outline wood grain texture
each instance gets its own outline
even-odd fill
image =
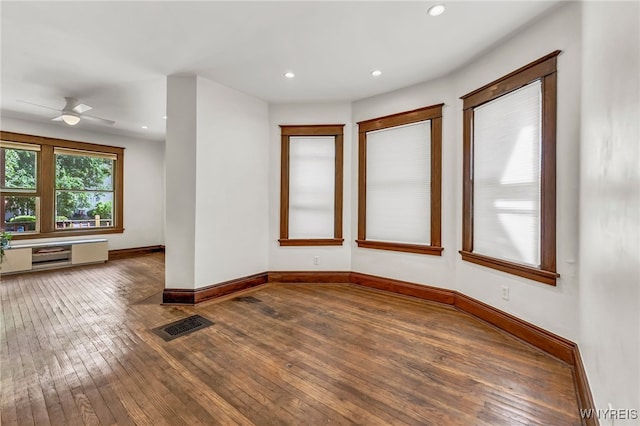
[[[472,166],[474,157],[473,144],[473,120],[474,114],[473,109],[468,109],[463,111],[463,197],[462,202],[463,206],[462,219],[462,250],[468,252],[473,252],[473,191]]]
[[[412,253],[433,255],[437,256],[441,256],[442,251],[445,250],[441,247],[437,247],[428,245],[401,243],[377,241],[365,240],[357,239],[356,242],[358,247],[365,248]]]
[[[264,272],[219,283],[195,289],[179,289],[165,288],[163,292],[163,304],[196,304],[244,290],[267,283],[267,273]]]
[[[280,197],[280,237],[278,241],[280,246],[285,246],[342,245],[343,219],[343,169],[344,145],[343,138],[344,124],[321,124],[319,125],[280,125],[281,131],[281,174]],[[334,233],[333,238],[321,238],[289,239],[290,177],[290,136],[334,136]]]
[[[543,109],[542,133],[541,176],[541,242],[542,246],[541,261],[541,269],[548,271],[556,271],[556,170],[556,127],[557,85],[557,76],[555,72],[546,76],[542,79]]]
[[[593,399],[585,369],[578,346],[575,345],[572,352],[573,357],[572,362],[574,370],[573,373],[574,383],[576,390],[578,407],[582,410],[591,410],[595,413],[597,408]],[[584,419],[584,424],[587,426],[598,426],[599,422],[597,416],[593,416]]]
[[[416,297],[422,299],[446,304],[453,305],[455,300],[455,293],[450,290],[393,279],[366,274],[356,272],[352,272],[350,278],[350,282],[354,284],[391,292],[404,295]]]
[[[414,110],[399,113],[364,121],[358,122],[359,129],[358,152],[358,236],[356,242],[358,247],[441,256],[442,249],[441,244],[441,197],[442,163],[442,108],[444,104],[438,104]],[[423,244],[414,244],[390,242],[370,241],[366,238],[367,202],[367,132],[400,126],[430,119],[431,124],[430,143],[431,148],[429,169],[431,174],[430,201],[430,242]]]
[[[347,271],[268,271],[268,282],[273,283],[349,283],[350,279],[351,273]]]
[[[512,72],[477,89],[461,97],[463,100],[463,109],[473,108],[525,85],[532,81],[546,76],[556,71],[557,65],[557,57],[561,52],[559,49]]]
[[[281,167],[280,190],[280,240],[287,240],[289,236],[289,172],[290,168],[289,159],[289,136],[283,134],[281,137]]]
[[[341,127],[340,133],[335,136],[335,156],[334,179],[334,238],[336,239],[343,240],[343,206],[344,168],[344,141],[343,130]]]
[[[90,143],[61,139],[17,133],[4,131],[0,131],[0,139],[7,141],[20,142],[33,144],[53,146],[88,151],[112,153],[113,154],[121,154],[125,148],[106,145],[98,145]]]
[[[431,186],[430,191],[431,195],[430,206],[430,215],[431,219],[430,230],[430,247],[442,247],[441,236],[441,213],[442,209],[441,202],[442,174],[442,117],[436,117],[431,120],[431,162],[430,166],[431,170]]]
[[[38,156],[37,187],[36,193],[14,193],[14,195],[27,195],[40,197],[40,207],[38,217],[40,229],[38,233],[15,233],[12,239],[17,240],[43,238],[54,238],[58,237],[120,233],[124,232],[123,218],[124,166],[124,148],[104,145],[16,133],[0,131],[0,138],[5,141],[40,145],[40,151]],[[99,153],[115,154],[117,158],[113,174],[114,182],[114,226],[107,228],[81,228],[70,230],[55,230],[55,158],[54,151],[56,147]]]
[[[357,122],[360,133],[365,133],[370,131],[383,129],[408,124],[423,121],[441,117],[443,103],[412,110],[393,114],[368,120]]]
[[[282,136],[335,136],[343,134],[344,124],[310,124],[308,125],[280,125]]]
[[[573,355],[574,343],[557,335],[518,318],[512,315],[458,292],[455,292],[455,307],[463,311],[494,325],[500,329],[518,338],[569,364],[573,363]]]
[[[366,132],[360,132],[358,139],[358,224],[357,239],[362,241],[366,240],[366,183],[367,163]]]
[[[516,275],[546,284],[555,285],[559,275],[556,271],[556,120],[557,98],[557,57],[561,52],[557,50],[504,76],[462,97],[464,101],[463,112],[463,176],[462,249],[460,253],[463,260]],[[507,94],[537,80],[541,81],[542,107],[541,134],[541,154],[540,244],[540,264],[538,268],[473,253],[474,220],[473,216],[474,192],[473,184],[474,144],[474,108]]]
[[[156,245],[152,246],[138,247],[133,248],[110,250],[108,251],[109,260],[112,260],[130,257],[136,257],[145,254],[160,252],[164,253],[165,249],[164,245]]]
[[[505,272],[535,281],[554,286],[556,285],[556,280],[559,276],[559,273],[544,270],[525,265],[520,264],[475,253],[468,252],[460,250],[460,253],[463,260],[487,267]]]
[[[164,259],[160,252],[132,258],[118,259],[101,266],[83,266],[63,273],[45,272],[3,279],[0,289],[1,314],[0,377],[0,420],[3,425],[47,424],[250,425],[310,424],[425,425],[580,425],[570,366],[452,307],[348,284],[267,284],[244,294],[252,298],[233,296],[193,306],[168,306],[148,301],[162,290]],[[166,343],[149,329],[195,314],[201,315],[216,323],[212,326]]]
[[[341,246],[345,240],[341,238],[339,239],[330,239],[278,239],[280,246]]]

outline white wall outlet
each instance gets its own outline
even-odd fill
[[[320,260],[319,256],[314,256],[313,259],[313,263],[314,265],[318,265],[320,264]]]
[[[509,287],[507,286],[502,286],[501,289],[501,296],[503,300],[507,300],[508,301],[510,296],[509,295]]]

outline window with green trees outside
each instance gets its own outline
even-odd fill
[[[0,215],[3,229],[13,234],[15,238],[36,238],[83,234],[98,234],[123,232],[122,220],[123,148],[11,133],[3,131],[0,146],[0,181],[2,192],[0,199]]]

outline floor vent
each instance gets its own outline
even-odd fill
[[[203,317],[198,315],[195,315],[179,320],[151,330],[152,332],[161,337],[166,341],[170,341],[177,338],[193,332],[207,327],[214,324],[214,323]]]
[[[262,302],[261,300],[255,297],[251,296],[244,296],[240,297],[237,297],[231,300],[233,301],[249,303],[258,303]]]

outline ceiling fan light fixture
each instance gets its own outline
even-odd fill
[[[64,122],[68,125],[73,126],[79,123],[80,122],[80,118],[79,116],[67,113],[63,113],[61,117]]]

